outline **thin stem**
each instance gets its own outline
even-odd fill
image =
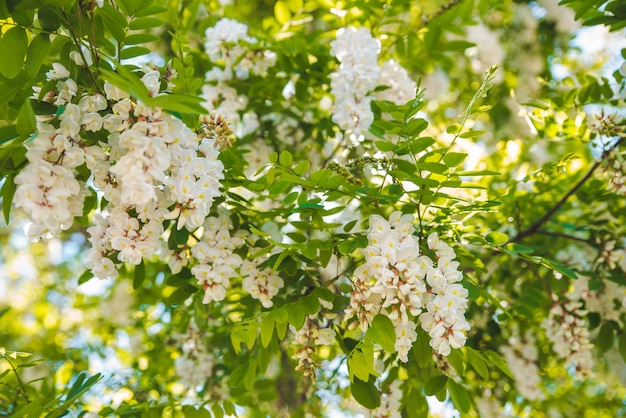
[[[15,375],[20,386],[23,397],[26,399],[27,403],[31,402],[26,391],[25,385],[23,383],[16,368],[10,360],[4,355],[0,355],[10,366],[12,370]]]
[[[422,17],[422,22],[417,28],[417,30],[427,27],[430,23],[448,11],[462,2],[464,0],[453,0],[448,3],[442,6],[435,12],[429,15]]]
[[[102,91],[101,90],[97,81],[90,69],[88,65],[88,62],[82,50],[81,45],[73,30],[68,22],[69,22],[68,16],[66,14],[62,9],[61,11],[66,23],[67,28],[69,32],[73,42],[75,45],[86,67],[86,69],[95,87],[98,91]]]

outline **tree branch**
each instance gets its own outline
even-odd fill
[[[418,30],[428,26],[431,22],[462,2],[462,0],[453,0],[448,3],[441,6],[438,10],[431,14],[423,16],[421,23],[418,27]]]
[[[524,238],[538,232],[540,227],[552,217],[566,202],[571,196],[577,192],[580,187],[590,178],[603,161],[603,158],[596,162],[595,162],[588,172],[549,210],[539,219],[526,229],[520,232],[505,243],[505,245],[509,243],[521,241]]]

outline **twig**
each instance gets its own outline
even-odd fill
[[[423,16],[421,23],[417,28],[417,30],[426,27],[433,21],[454,7],[462,2],[464,0],[453,0],[448,3],[442,6],[435,12],[429,15]]]
[[[596,162],[595,162],[588,172],[549,210],[539,219],[526,229],[520,232],[505,243],[505,245],[509,243],[521,241],[524,238],[538,232],[541,226],[551,218],[566,202],[571,196],[577,192],[580,187],[592,176],[596,169],[600,166],[604,159],[603,158]]]
[[[16,368],[10,360],[4,355],[0,355],[0,357],[7,361],[16,377],[21,389],[22,394],[25,399],[27,403],[31,403],[31,400],[30,400],[26,391],[26,388],[19,375]]]
[[[577,241],[589,244],[593,244],[591,240],[571,235],[565,233],[548,231],[547,230],[537,229],[536,233],[549,236],[559,237],[563,238]]]

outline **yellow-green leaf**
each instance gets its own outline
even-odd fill
[[[10,79],[14,78],[18,75],[22,68],[28,45],[28,39],[25,31],[22,27],[15,26],[6,31],[0,40],[0,64],[0,74]]]

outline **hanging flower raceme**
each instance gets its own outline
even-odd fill
[[[553,344],[553,350],[569,365],[573,366],[575,370],[575,376],[578,380],[592,375],[593,360],[591,350],[593,347],[589,339],[589,329],[584,317],[587,313],[582,307],[582,302],[578,301],[569,301],[562,303],[555,301],[550,310],[549,315],[542,324],[548,338]]]
[[[374,119],[370,104],[373,99],[391,101],[400,105],[415,97],[416,85],[410,78],[407,71],[394,60],[388,60],[379,67],[378,60],[378,54],[380,50],[380,41],[372,36],[368,28],[345,27],[337,30],[336,39],[331,42],[331,55],[335,56],[340,64],[337,71],[330,74],[331,92],[335,98],[335,102],[332,112],[332,120],[345,132],[350,135],[352,143],[356,144],[362,141]],[[389,88],[378,92],[374,91],[377,86],[384,86]]]
[[[57,81],[56,90],[43,93],[43,99],[59,106],[58,112],[38,124],[34,140],[26,144],[28,164],[16,178],[17,189],[14,203],[27,212],[32,222],[27,232],[34,239],[56,235],[71,226],[74,217],[82,215],[84,197],[94,192],[106,200],[107,205],[94,216],[93,223],[88,229],[92,246],[86,256],[86,263],[96,277],[108,278],[117,277],[116,262],[140,264],[143,259],[161,252],[164,221],[169,220],[177,230],[185,227],[192,230],[200,226],[208,215],[215,197],[220,195],[219,189],[224,167],[218,159],[222,131],[199,135],[190,130],[181,120],[159,109],[149,107],[109,83],[104,84],[105,95],[79,92],[65,67],[56,63],[47,76]],[[145,65],[141,79],[152,97],[160,94],[161,74],[151,66]],[[81,166],[87,169],[89,174],[77,175]],[[93,191],[86,187],[87,176]]]
[[[351,324],[352,328],[359,325],[363,331],[367,330],[376,314],[382,314],[388,317],[394,325],[396,336],[395,348],[401,361],[408,362],[408,353],[417,337],[416,329],[418,317],[423,329],[428,332],[431,338],[430,344],[438,354],[448,355],[451,349],[464,346],[469,325],[464,317],[467,306],[467,290],[458,283],[462,277],[453,249],[439,239],[435,232],[428,237],[428,248],[436,254],[436,261],[420,253],[419,241],[413,234],[412,216],[394,212],[388,221],[377,215],[370,216],[369,245],[363,251],[366,261],[356,269],[353,276],[353,287],[350,304],[346,311],[346,318],[357,317]]]
[[[516,337],[509,338],[509,344],[502,347],[501,350],[514,377],[519,391],[521,395],[530,400],[540,400],[545,399],[545,394],[541,388],[541,379],[539,373],[539,368],[537,363],[538,357],[538,352],[535,339],[532,334],[527,332],[522,340]]]
[[[238,93],[236,89],[229,84],[233,79],[244,80],[249,78],[251,74],[264,77],[276,62],[276,53],[261,48],[257,39],[247,34],[248,26],[230,18],[223,18],[205,31],[205,51],[214,66],[207,72],[205,77],[207,82],[202,88],[202,97],[205,101],[204,105],[207,110],[226,117],[233,121],[235,134],[238,137],[246,136],[257,130],[260,125],[257,114],[252,111],[246,111],[249,101],[247,96]]]

